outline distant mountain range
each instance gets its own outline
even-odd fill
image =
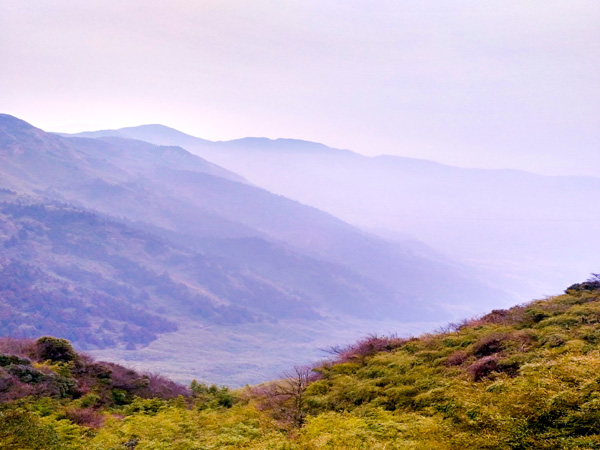
[[[515,298],[483,283],[463,268],[416,241],[394,242],[364,232],[328,214],[257,187],[239,175],[174,146],[161,146],[120,137],[84,138],[49,134],[9,115],[0,115],[0,269],[4,276],[0,289],[0,313],[4,318],[0,334],[27,337],[51,334],[71,339],[79,348],[137,350],[191,322],[230,330],[250,324],[275,326],[279,321],[315,323],[326,333],[334,333],[341,320],[444,321],[497,304],[510,304]],[[171,346],[171,355],[186,356]]]
[[[367,157],[345,150],[334,149],[317,143],[287,139],[248,138],[225,142],[212,142],[193,137],[161,125],[145,125],[112,131],[108,130],[82,134],[88,136],[109,136],[114,134],[164,145],[177,145],[241,175],[257,185],[333,214],[355,225],[387,237],[404,240],[411,235],[451,257],[487,271],[499,285],[518,294],[523,300],[553,293],[574,280],[584,278],[598,263],[597,250],[600,246],[600,215],[593,202],[600,196],[600,178],[543,176],[521,171],[465,169],[447,166],[430,161],[391,156]]]

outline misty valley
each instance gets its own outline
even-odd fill
[[[16,117],[0,113],[0,449],[331,449],[600,448],[598,369],[600,365],[600,275],[590,273],[597,269],[600,229],[592,199],[600,197],[600,178],[545,176],[516,170],[464,169],[429,161],[393,156],[368,157],[304,140],[253,138],[213,143],[158,124],[71,134],[46,132]]]

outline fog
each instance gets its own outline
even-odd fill
[[[4,62],[0,80],[3,90],[0,103],[4,111],[26,119],[47,130],[71,132],[158,122],[206,139],[219,140],[256,136],[306,139],[368,155],[389,154],[428,159],[461,167],[522,169],[551,175],[595,175],[599,170],[600,64],[600,4],[593,0],[565,1],[394,1],[369,2],[265,1],[140,2],[90,1],[75,4],[67,0],[48,2],[0,0],[0,58]]]

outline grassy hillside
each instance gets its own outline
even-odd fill
[[[141,399],[133,394],[106,401],[105,388],[97,384],[82,390],[78,379],[69,390],[40,394],[32,388],[36,379],[22,375],[29,366],[55,379],[74,367],[72,362],[43,361],[39,354],[33,362],[22,362],[5,355],[0,357],[3,393],[14,393],[14,386],[5,381],[21,377],[18,382],[31,387],[26,401],[10,395],[0,409],[0,449],[70,448],[75,449],[217,449],[226,448],[307,450],[327,449],[600,449],[600,279],[596,278],[569,287],[564,295],[492,312],[483,317],[448,326],[446,330],[410,339],[372,336],[346,348],[331,349],[335,359],[312,368],[295,368],[288,377],[231,393],[225,389],[192,383],[190,394],[174,398]],[[97,419],[86,421],[84,411]],[[42,444],[38,436],[46,436]]]

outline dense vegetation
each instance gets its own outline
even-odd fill
[[[292,293],[260,276],[260,255],[268,252],[273,259],[280,255],[267,242],[257,239],[221,240],[205,240],[201,252],[170,241],[171,235],[164,237],[74,206],[58,202],[41,202],[24,197],[16,197],[0,203],[0,319],[0,335],[16,337],[35,337],[48,333],[69,339],[79,348],[90,349],[124,346],[129,349],[139,348],[156,339],[158,334],[177,330],[177,315],[184,315],[206,323],[227,325],[293,317],[297,319],[317,319],[321,316],[316,310],[316,301],[296,291]],[[311,268],[298,283],[323,269],[324,273],[312,278],[324,278],[330,273],[321,265],[313,267],[308,260],[291,261],[281,258],[276,262],[287,270],[302,273],[301,266]],[[236,264],[228,262],[227,257],[236,258]],[[249,247],[244,256],[239,254]]]
[[[343,286],[335,296],[348,292],[349,310],[353,311],[359,301],[350,295],[354,285],[346,283],[354,274],[314,260],[283,254],[273,245],[258,238],[234,239],[204,239],[193,246],[179,235],[150,227],[146,232],[139,224],[123,223],[100,214],[67,204],[8,195],[9,201],[0,201],[0,318],[0,335],[18,337],[35,337],[48,333],[69,339],[79,348],[90,349],[118,347],[139,348],[155,340],[158,334],[177,330],[178,316],[186,316],[205,323],[226,325],[283,319],[321,319],[319,302],[330,290],[331,270],[336,269]],[[272,265],[281,267],[282,280],[268,282],[270,267],[262,267],[264,259],[270,259]],[[305,293],[295,288],[303,284]]]
[[[563,295],[491,313],[418,338],[369,337],[349,347],[332,349],[333,359],[312,368],[296,368],[289,376],[263,385],[234,391],[193,382],[188,390],[156,376],[144,376],[112,364],[95,362],[74,352],[67,341],[51,338],[28,341],[5,339],[0,343],[0,449],[217,449],[226,448],[307,450],[320,449],[600,449],[600,278],[595,278],[569,287]]]

